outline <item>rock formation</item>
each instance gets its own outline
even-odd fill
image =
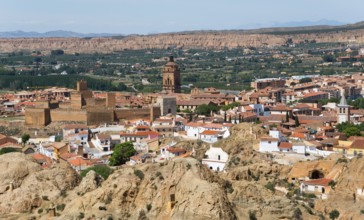
[[[358,29],[356,30],[324,32],[325,33],[316,32],[305,34],[281,34],[277,35],[271,34],[258,34],[228,31],[213,32],[180,33],[151,35],[141,36],[129,36],[121,39],[109,38],[93,38],[89,39],[81,38],[28,38],[6,39],[0,39],[0,51],[5,52],[9,52],[25,50],[32,51],[38,50],[46,53],[56,49],[61,49],[68,53],[73,53],[77,52],[82,53],[108,53],[125,50],[156,49],[166,49],[170,47],[174,47],[188,49],[194,48],[207,49],[217,49],[245,47],[254,47],[277,46],[283,45],[288,39],[292,39],[295,43],[307,40],[310,41],[314,40],[319,43],[322,42],[334,42],[355,43],[360,44],[364,43],[364,29]]]

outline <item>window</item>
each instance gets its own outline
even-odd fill
[[[219,154],[218,156],[218,160],[221,160],[221,156]]]

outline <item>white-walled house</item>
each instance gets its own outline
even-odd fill
[[[293,143],[292,146],[292,151],[299,154],[305,154],[306,152],[306,147],[304,143],[300,142],[296,143]]]
[[[99,149],[99,150],[104,152],[111,151],[111,136],[106,134],[102,134],[96,134],[96,136],[95,140],[92,140],[93,143],[95,147]]]
[[[276,130],[270,130],[269,132],[269,136],[275,138],[276,138],[280,141],[284,140],[283,139],[282,133],[280,131]]]
[[[330,179],[324,178],[322,179],[313,179],[305,181],[302,181],[300,185],[300,189],[301,193],[303,192],[308,193],[312,193],[321,195],[322,200],[323,199],[327,198],[327,195],[331,189],[331,188],[329,185],[330,181],[333,181]]]
[[[230,134],[229,129],[230,129],[232,125],[227,123],[223,124],[209,123],[201,123],[191,122],[185,125],[185,129],[187,137],[198,139],[200,138],[200,134],[204,132],[205,131],[217,131],[223,133],[222,138],[226,138],[230,136]]]
[[[86,144],[88,140],[88,134],[89,136],[88,128],[86,125],[80,124],[68,124],[63,127],[63,140],[70,142],[72,144],[77,144],[86,145]]]
[[[228,160],[228,154],[225,152],[220,148],[218,148],[210,146],[210,149],[206,151],[205,156],[206,157],[202,160],[202,164],[203,164],[207,165],[209,169],[216,171],[223,171]]]
[[[262,152],[278,152],[281,150],[278,147],[279,143],[279,139],[278,138],[268,137],[264,137],[260,139],[259,151]]]
[[[207,130],[204,131],[199,134],[199,139],[206,142],[213,143],[217,142],[220,134],[221,138],[222,136],[221,132],[217,131]]]

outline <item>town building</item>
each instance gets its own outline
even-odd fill
[[[163,81],[162,83],[163,87],[163,91],[167,92],[168,93],[180,93],[181,89],[180,69],[179,68],[177,64],[175,62],[173,56],[170,56],[169,61],[165,66],[163,69],[162,73]]]
[[[205,156],[202,160],[202,164],[206,165],[209,169],[216,171],[224,171],[226,163],[227,163],[229,157],[227,153],[220,148],[210,146],[209,150],[206,151]]]

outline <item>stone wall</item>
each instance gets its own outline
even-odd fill
[[[128,120],[139,119],[144,119],[151,120],[151,116],[153,116],[153,119],[160,117],[161,114],[160,107],[152,107],[153,109],[149,108],[145,108],[125,109],[119,109],[115,110],[115,116],[117,120],[121,120],[124,119]]]
[[[86,124],[87,120],[87,111],[85,110],[81,110],[63,109],[55,109],[50,112],[51,117],[51,121],[54,122],[66,121],[85,122]]]
[[[51,122],[50,114],[50,110],[49,109],[37,108],[29,108],[25,111],[27,111],[25,115],[25,125],[32,127],[43,127],[47,125]]]
[[[88,109],[87,112],[87,125],[98,125],[103,123],[107,123],[114,122],[114,112],[113,110],[101,109]]]

